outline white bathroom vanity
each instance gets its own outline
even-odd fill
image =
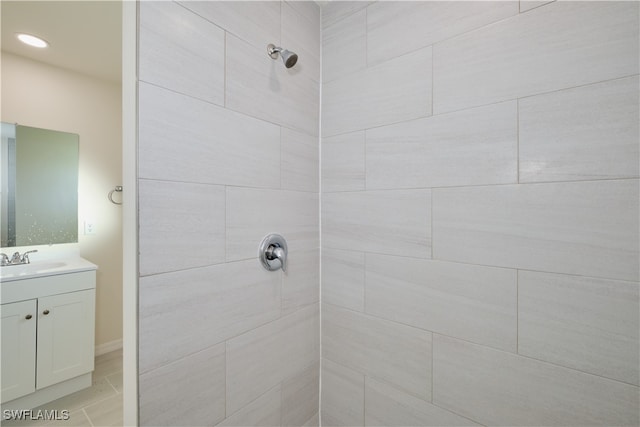
[[[94,357],[96,265],[78,257],[59,260],[46,260],[33,262],[29,264],[0,267],[0,280],[2,367],[2,409],[30,409],[87,387],[91,386],[94,367]]]

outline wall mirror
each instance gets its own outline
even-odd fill
[[[75,134],[11,124],[2,122],[0,160],[0,235],[2,247],[45,245],[65,243],[74,243],[78,241],[78,180],[79,136]]]

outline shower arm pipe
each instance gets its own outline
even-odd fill
[[[270,44],[269,46],[268,44],[268,51],[269,57],[270,55],[272,59],[277,59],[277,55],[283,51],[283,49],[282,47],[278,47],[274,45]]]

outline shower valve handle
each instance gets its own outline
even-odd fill
[[[259,248],[258,254],[261,262],[264,268],[270,271],[274,271],[281,269],[286,273],[288,250],[286,240],[281,235],[275,234],[270,234],[264,238]]]
[[[286,254],[283,248],[279,246],[272,244],[267,249],[265,253],[266,259],[270,261],[279,260],[282,270],[286,272]]]

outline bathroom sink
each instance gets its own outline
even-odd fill
[[[95,269],[95,265],[81,258],[73,258],[58,260],[49,260],[33,261],[29,264],[25,264],[6,266],[0,267],[0,281],[3,282],[39,277],[69,273],[71,272]]]
[[[59,261],[54,262],[49,261],[45,262],[36,262],[28,264],[13,265],[9,266],[0,267],[2,270],[0,277],[4,277],[5,274],[18,275],[24,275],[37,274],[40,272],[45,272],[51,270],[57,269],[65,266],[67,263]]]

